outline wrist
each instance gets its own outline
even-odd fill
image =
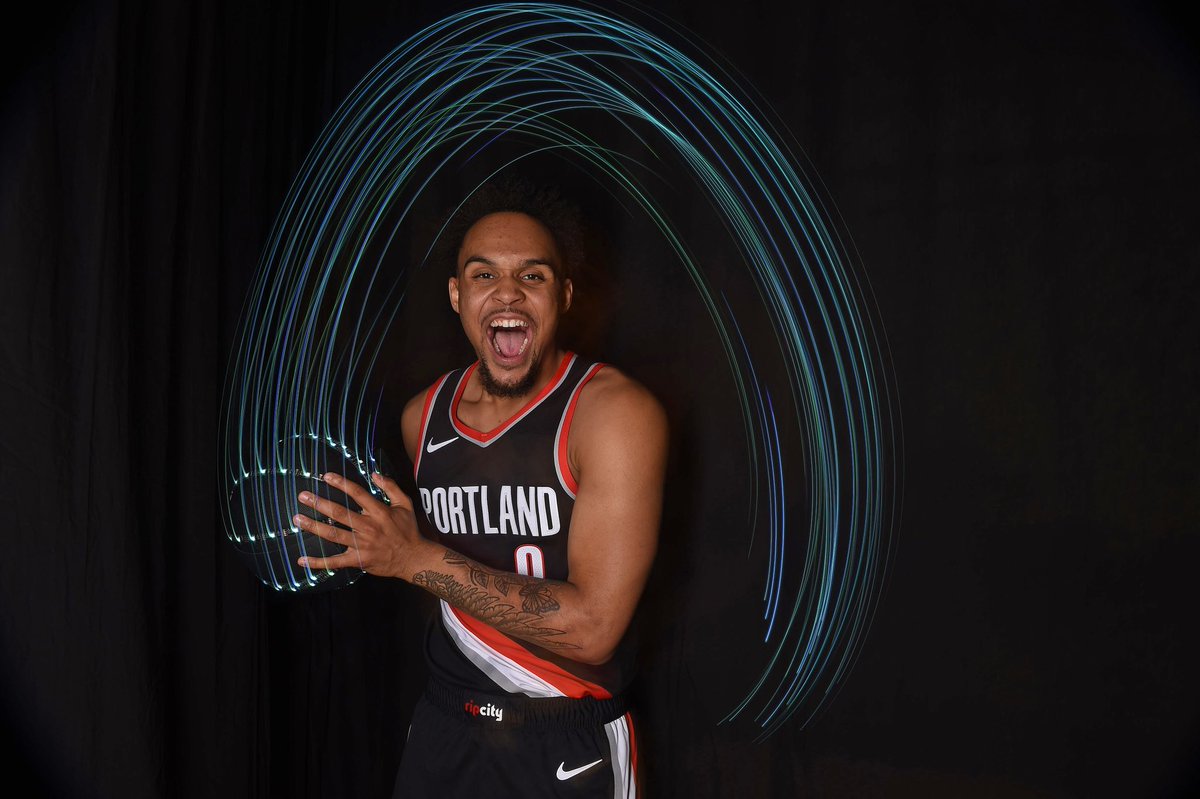
[[[413,583],[415,575],[420,572],[431,568],[431,564],[436,564],[440,559],[441,546],[424,538],[419,538],[407,544],[402,555],[398,574],[396,575],[407,582]]]

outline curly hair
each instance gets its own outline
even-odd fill
[[[514,175],[501,178],[484,184],[469,197],[451,216],[440,238],[439,257],[449,263],[453,274],[457,271],[457,256],[467,232],[478,220],[493,213],[514,212],[526,215],[538,221],[550,232],[558,248],[562,261],[559,271],[561,279],[570,279],[579,271],[584,259],[584,227],[579,207],[563,197],[556,187],[535,184],[523,177]]]

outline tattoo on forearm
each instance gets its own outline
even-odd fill
[[[560,609],[560,605],[554,597],[547,582],[540,579],[487,568],[453,552],[446,552],[443,559],[448,563],[465,567],[469,572],[472,583],[487,590],[490,582],[499,593],[507,597],[512,587],[517,587],[522,601],[522,608],[526,613],[537,614],[551,613]]]
[[[454,575],[428,570],[414,574],[414,583],[505,633],[534,642],[547,648],[576,649],[578,645],[556,640],[555,636],[563,635],[565,631],[542,625],[546,615],[561,609],[549,583],[543,580],[486,568],[452,552],[447,552],[443,558],[448,564],[466,567],[470,582],[464,583]],[[515,588],[520,601],[520,609],[505,600]]]

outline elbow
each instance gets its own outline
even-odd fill
[[[571,659],[589,666],[601,666],[610,661],[615,654],[615,647],[593,647],[583,646],[579,649],[568,654]]]
[[[576,648],[563,653],[571,659],[590,666],[600,666],[610,661],[615,655],[625,631],[623,626],[619,629],[603,622],[596,622],[588,625],[586,630],[576,638]]]

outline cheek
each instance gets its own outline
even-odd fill
[[[456,294],[456,310],[461,314],[466,314],[474,307],[478,305],[476,293],[466,288],[462,288]]]

